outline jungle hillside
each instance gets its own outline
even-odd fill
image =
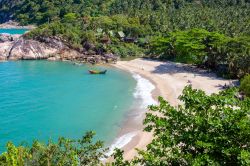
[[[160,96],[158,105],[149,106],[144,121],[144,131],[153,133],[153,141],[143,150],[137,149],[138,155],[131,160],[127,161],[122,150],[116,149],[113,155],[114,160],[104,163],[103,159],[108,158],[104,142],[95,140],[95,132],[87,132],[82,138],[73,140],[61,137],[56,141],[49,141],[45,144],[35,140],[32,145],[23,145],[17,146],[10,142],[6,146],[6,151],[0,155],[0,166],[44,165],[48,166],[63,165],[83,165],[132,166],[137,165],[154,166],[177,165],[190,166],[212,165],[216,166],[223,165],[250,165],[250,48],[250,0],[0,0],[0,22],[3,23],[13,19],[21,25],[34,25],[38,27],[23,35],[27,39],[40,40],[45,37],[55,37],[60,39],[71,48],[79,52],[91,54],[112,54],[120,58],[127,58],[146,57],[159,60],[166,60],[194,65],[199,68],[215,72],[222,77],[240,79],[240,87],[226,87],[217,94],[206,95],[205,91],[195,89],[190,85],[185,87],[179,98],[182,104],[175,107]]]
[[[185,63],[194,64],[201,67],[217,71],[219,75],[229,78],[241,78],[246,74],[250,72],[250,2],[247,0],[160,0],[153,1],[149,0],[54,0],[2,0],[0,3],[0,22],[4,22],[10,20],[14,20],[18,22],[22,25],[34,24],[39,27],[31,32],[25,37],[39,40],[40,36],[56,36],[62,38],[73,48],[80,51],[86,51],[91,54],[96,54],[111,53],[123,58],[130,57],[141,57],[145,56],[153,58],[164,59]]]

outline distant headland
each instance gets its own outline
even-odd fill
[[[2,24],[0,24],[0,29],[26,29],[30,30],[36,28],[36,26],[34,25],[27,25],[23,26],[21,25],[17,22],[10,20]]]
[[[113,63],[117,61],[117,57],[111,53],[101,55],[94,52],[90,53],[85,51],[72,48],[70,44],[63,39],[59,37],[51,36],[53,37],[46,37],[40,36],[39,38],[33,39],[27,38],[25,32],[36,28],[36,26],[32,25],[23,26],[19,26],[19,23],[13,21],[9,21],[0,25],[0,29],[2,29],[4,33],[0,33],[0,61],[13,60],[36,60],[45,59],[53,61],[58,60],[65,60],[76,61],[86,63],[96,64],[105,63]],[[9,30],[25,30],[23,34],[9,34]]]

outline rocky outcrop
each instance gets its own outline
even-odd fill
[[[7,41],[9,42],[0,43],[0,61],[7,60],[8,58],[9,53],[13,45],[13,42],[11,42]]]
[[[1,24],[0,23],[0,28],[9,29],[33,29],[37,26],[32,25],[22,26],[18,24],[20,23],[10,20],[8,20],[8,21]],[[0,13],[0,17],[1,19],[1,15]]]
[[[34,40],[28,40],[23,38],[23,37],[11,35],[3,34],[5,35],[0,35],[0,59],[11,60],[27,60],[32,59],[30,60],[41,59],[46,59],[50,57],[50,55],[56,54],[59,50],[55,45],[55,47],[47,45],[44,43]]]
[[[99,63],[107,63],[116,62],[118,58],[112,54],[97,55],[93,54],[88,54],[82,50],[76,50],[69,47],[65,43],[62,39],[56,37],[50,38],[41,38],[34,40],[29,39],[25,39],[22,37],[18,37],[10,35],[0,35],[0,61],[5,60],[35,60],[39,59],[58,60],[66,60],[86,62],[94,64]]]
[[[15,42],[10,50],[8,57],[9,60],[26,60],[41,59],[45,59],[49,58],[49,56],[54,54],[58,51],[57,49],[52,47],[48,47],[46,44],[33,40],[26,40],[22,38],[21,38]]]
[[[20,35],[12,35],[5,33],[7,34],[0,34],[0,43],[6,42],[10,42],[18,40],[20,37]]]

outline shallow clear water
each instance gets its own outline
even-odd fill
[[[108,67],[108,71],[106,75],[91,75],[86,71],[91,67],[87,66],[75,66],[70,63],[62,62],[34,61],[19,61],[15,62],[10,62],[0,63],[0,151],[3,151],[7,141],[12,141],[18,145],[24,141],[30,143],[35,139],[46,141],[50,139],[56,140],[60,136],[64,136],[68,138],[80,138],[86,131],[93,130],[97,132],[97,138],[108,142],[115,138],[123,119],[133,102],[133,93],[136,86],[136,81],[127,73],[121,71],[114,68]]]
[[[0,29],[0,35],[2,33],[15,34],[23,34],[27,31],[29,30],[25,29]]]

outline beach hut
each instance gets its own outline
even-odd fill
[[[123,31],[119,31],[118,34],[118,36],[122,39],[124,39],[125,35]]]

